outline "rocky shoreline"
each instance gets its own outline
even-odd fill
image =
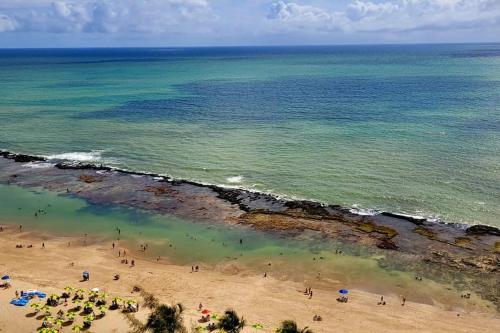
[[[422,218],[386,212],[371,216],[359,215],[342,206],[328,205],[306,200],[286,200],[269,194],[175,179],[156,174],[116,169],[108,166],[68,161],[49,161],[44,157],[0,151],[0,183],[31,187],[38,187],[70,194],[87,200],[92,203],[102,203],[117,204],[169,214],[202,222],[237,224],[246,225],[258,230],[274,233],[283,237],[311,237],[358,244],[370,249],[375,253],[388,254],[379,263],[388,267],[411,271],[445,281],[457,271],[468,279],[454,280],[454,284],[463,289],[475,290],[500,308],[500,292],[497,287],[500,276],[500,229],[484,225],[469,226],[432,222]],[[40,164],[50,162],[53,166],[34,168],[28,164]]]

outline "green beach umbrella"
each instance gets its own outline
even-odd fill
[[[110,294],[104,292],[100,294],[99,298],[104,299],[108,297],[109,295]]]
[[[51,328],[42,328],[37,331],[39,333],[58,333],[59,331],[57,329]]]
[[[71,311],[72,312],[68,312],[66,316],[67,320],[72,321],[75,319],[76,315],[76,313]]]
[[[65,321],[62,319],[56,319],[54,323],[60,327],[62,326],[62,325]]]
[[[49,316],[44,317],[43,321],[48,323],[52,323],[54,322],[54,318],[52,316],[48,315]]]
[[[51,315],[51,311],[50,313],[51,307],[47,305],[45,305],[41,307],[41,310],[44,311],[47,315]]]
[[[39,312],[42,307],[43,307],[41,303],[33,303],[29,306],[31,307],[37,312]]]
[[[90,301],[86,301],[84,304],[84,307],[87,308],[92,308],[96,305],[94,303]]]
[[[74,290],[75,288],[71,286],[67,286],[63,289],[67,292],[70,292]]]
[[[77,331],[78,332],[83,330],[83,326],[79,325],[74,325],[72,328],[73,331]]]
[[[89,314],[89,315],[83,317],[83,321],[89,323],[93,322],[95,319],[94,315],[93,314]]]
[[[101,311],[102,316],[103,314],[104,316],[106,309],[107,311],[107,306],[105,305],[100,305],[96,307]]]
[[[257,330],[263,329],[264,328],[263,324],[259,323],[256,323],[251,326],[251,327]]]

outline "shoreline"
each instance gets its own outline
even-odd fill
[[[222,225],[239,225],[249,227],[259,232],[270,233],[286,239],[329,239],[362,246],[374,254],[386,257],[378,264],[389,268],[416,273],[441,283],[449,283],[464,290],[473,290],[494,303],[500,310],[500,292],[496,286],[498,275],[500,271],[500,229],[480,224],[463,228],[448,224],[431,222],[413,217],[396,215],[388,212],[373,216],[353,214],[349,209],[336,205],[324,205],[317,202],[302,200],[285,200],[268,194],[174,179],[154,174],[117,170],[110,167],[77,162],[60,161],[53,166],[38,168],[26,167],[25,163],[47,163],[47,158],[0,151],[0,183],[28,188],[39,187],[60,193],[64,193],[86,200],[91,203],[120,205],[188,219],[202,223],[207,222]],[[467,278],[467,282],[453,278],[456,274]]]
[[[445,310],[445,305],[416,303],[409,298],[405,306],[401,306],[399,296],[388,291],[384,296],[387,306],[376,305],[381,295],[355,289],[350,290],[350,299],[347,304],[335,302],[336,290],[346,286],[341,280],[337,282],[338,287],[333,290],[321,289],[312,280],[307,284],[274,278],[272,275],[265,278],[248,271],[243,271],[236,274],[222,273],[201,265],[200,273],[191,273],[190,267],[154,262],[132,254],[131,249],[126,258],[137,260],[135,267],[121,264],[115,250],[111,248],[109,241],[96,238],[82,245],[81,238],[54,236],[45,233],[19,232],[13,227],[7,227],[0,235],[0,249],[2,253],[1,270],[11,274],[13,288],[0,291],[1,302],[10,300],[16,288],[36,288],[50,292],[60,291],[68,284],[85,288],[98,287],[113,295],[136,297],[131,291],[134,285],[139,285],[149,292],[153,292],[161,301],[167,303],[181,302],[186,306],[185,323],[188,328],[200,315],[196,309],[199,302],[213,311],[220,313],[231,306],[250,323],[259,322],[264,324],[264,332],[272,332],[281,320],[294,319],[302,326],[309,326],[316,333],[337,331],[341,332],[379,330],[390,332],[408,331],[413,332],[427,331],[432,332],[452,331],[457,332],[476,332],[493,331],[500,323],[500,318],[495,310],[479,307]],[[36,320],[24,316],[32,309],[11,307],[0,313],[0,329],[23,328],[27,331],[35,328]],[[111,331],[112,325],[123,325],[126,317],[114,316],[95,325],[111,325],[100,331]],[[84,269],[91,272],[91,282],[78,282]],[[313,286],[314,296],[311,300],[301,293],[308,286]],[[33,244],[33,248],[14,248],[17,243]],[[316,314],[323,316],[323,321],[317,323],[311,319]],[[143,321],[147,311],[143,310],[135,316]],[[112,281],[113,274],[120,274],[120,281]],[[479,302],[478,297],[463,302]],[[242,332],[253,332],[250,326]],[[119,243],[116,248],[124,249]],[[40,247],[43,241],[46,248]]]

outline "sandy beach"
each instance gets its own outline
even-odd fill
[[[199,272],[192,273],[191,268],[169,264],[162,259],[158,262],[141,257],[129,249],[126,258],[130,261],[135,258],[135,268],[121,263],[117,252],[125,250],[117,242],[114,250],[110,242],[88,237],[84,244],[83,238],[58,237],[27,231],[20,232],[12,227],[6,227],[0,234],[0,274],[10,274],[12,281],[12,288],[0,290],[0,332],[35,332],[42,322],[29,315],[34,311],[28,307],[16,307],[9,304],[16,290],[38,289],[49,294],[62,292],[66,285],[89,289],[97,287],[113,296],[133,298],[141,302],[141,297],[132,291],[136,285],[157,296],[164,303],[182,303],[185,307],[184,322],[188,330],[198,325],[197,321],[201,316],[197,306],[202,303],[204,308],[220,313],[227,308],[233,308],[251,324],[258,322],[264,325],[263,332],[273,332],[281,320],[288,319],[296,320],[300,327],[308,326],[315,332],[492,332],[500,326],[500,318],[493,308],[479,312],[447,311],[444,306],[415,303],[410,299],[402,307],[399,295],[389,294],[384,295],[386,306],[377,305],[381,295],[372,294],[361,290],[350,290],[349,303],[339,303],[334,300],[338,297],[337,290],[322,290],[313,288],[314,294],[311,300],[303,294],[306,284],[261,276],[228,264],[215,270],[206,268],[201,263]],[[95,322],[90,331],[95,332],[125,332],[129,329],[127,319],[118,311],[109,311],[109,315]],[[149,311],[142,307],[135,317],[144,321]],[[80,282],[83,270],[89,271],[91,275],[90,282]],[[321,315],[323,319],[320,323],[313,320],[313,315]],[[115,273],[122,277],[117,281],[112,280]],[[243,332],[253,332],[252,327],[246,327]],[[16,248],[16,244],[23,244],[24,248]]]

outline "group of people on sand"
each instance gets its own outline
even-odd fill
[[[336,299],[336,300],[341,303],[347,303],[348,301],[348,297],[346,296],[341,296]]]
[[[197,264],[196,266],[192,266],[191,269],[191,273],[195,272],[199,272],[199,267]]]
[[[129,262],[128,259],[122,259],[121,262],[121,264],[126,264],[127,266]],[[135,260],[131,260],[131,266],[135,266]]]

